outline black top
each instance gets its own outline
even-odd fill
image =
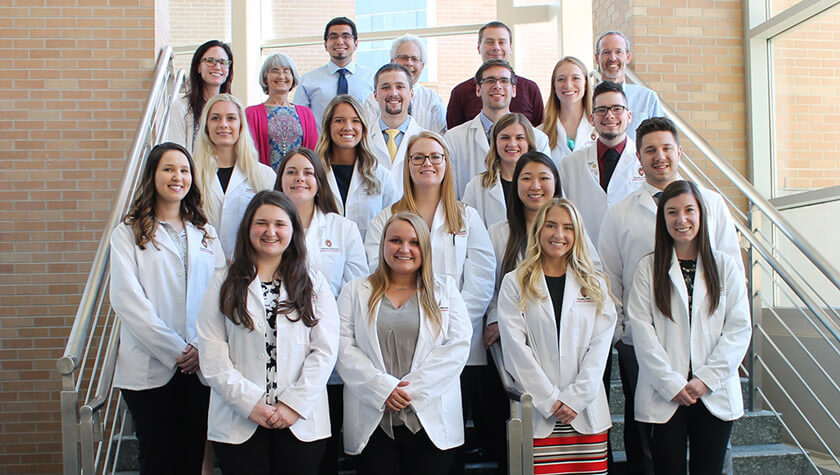
[[[226,192],[226,190],[232,175],[233,167],[219,167],[217,170],[217,175],[221,185],[223,192]]]
[[[504,195],[504,198],[506,206],[510,206],[510,198],[513,192],[513,181],[506,180],[500,177],[500,180]]]
[[[338,164],[331,164],[334,173],[341,197],[342,203],[346,203],[349,187],[354,169],[354,165]]]
[[[696,269],[696,260],[687,260],[679,259],[680,268],[682,272],[688,295],[689,322],[691,320],[692,306],[693,304],[692,299],[694,280]]]
[[[551,300],[554,308],[555,320],[559,336],[560,323],[561,319],[562,306],[564,294],[566,275],[564,275],[557,277],[552,277],[545,274],[545,278]]]

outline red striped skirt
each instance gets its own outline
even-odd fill
[[[608,431],[592,435],[587,435],[579,433],[570,426],[557,422],[552,433],[548,437],[540,439],[534,439],[534,475],[562,474],[607,474]]]

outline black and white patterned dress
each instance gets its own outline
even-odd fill
[[[263,294],[263,300],[266,312],[265,349],[267,355],[266,364],[267,385],[266,390],[266,404],[273,405],[279,402],[278,395],[276,371],[277,371],[277,309],[281,283],[280,279],[276,279],[271,282],[261,282],[261,286]]]

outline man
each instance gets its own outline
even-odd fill
[[[390,54],[391,62],[404,66],[411,75],[411,83],[413,91],[413,98],[408,106],[408,114],[424,129],[436,132],[442,135],[446,133],[446,113],[442,99],[434,90],[424,87],[418,82],[423,71],[427,56],[425,48],[420,38],[413,35],[404,35],[393,42]],[[364,104],[369,123],[374,124],[380,119],[380,108],[376,98],[371,93]]]
[[[657,204],[658,194],[674,181],[681,179],[678,173],[681,149],[676,128],[670,120],[658,117],[643,120],[637,131],[636,155],[645,177],[645,182],[634,192],[608,209],[604,218],[598,242],[598,249],[604,269],[609,279],[612,293],[626,306],[637,265],[642,257],[654,251]],[[636,359],[628,317],[620,306],[614,340],[618,355],[620,374],[625,399],[624,438],[629,473],[653,473],[648,434],[634,419],[634,397],[639,368]],[[723,197],[713,191],[700,187],[706,207],[706,217],[713,248],[731,255],[741,267],[743,263],[733,221]]]
[[[378,117],[375,122],[371,121],[369,134],[372,150],[377,157],[381,166],[390,170],[398,191],[402,195],[403,187],[403,166],[410,138],[425,130],[417,122],[408,112],[413,96],[411,74],[406,68],[399,64],[389,63],[380,68],[375,74],[374,79],[375,88],[373,94],[378,106]]]
[[[456,193],[459,199],[463,194],[467,184],[474,176],[486,170],[485,159],[490,147],[490,131],[496,119],[511,112],[510,107],[512,101],[517,95],[518,76],[516,76],[511,65],[503,59],[490,59],[479,68],[473,80],[476,85],[472,91],[481,104],[479,112],[472,120],[450,129],[444,136],[451,153],[451,162],[455,172]],[[550,156],[547,135],[534,128],[536,150]]]
[[[633,115],[633,120],[629,127],[628,135],[635,140],[635,131],[641,122],[650,117],[660,117],[664,115],[657,94],[649,89],[641,86],[625,83],[625,69],[631,60],[630,43],[626,36],[621,32],[612,30],[603,33],[596,42],[595,55],[595,61],[601,74],[603,81],[610,81],[621,84],[627,100],[627,104]]]
[[[621,85],[606,81],[597,85],[593,93],[593,110],[590,119],[599,135],[595,143],[583,149],[571,153],[560,164],[559,169],[563,194],[576,205],[584,221],[585,229],[593,242],[597,242],[601,223],[608,206],[619,201],[637,189],[644,181],[644,175],[634,156],[634,142],[627,134],[627,128],[634,115],[627,107],[627,101]]]
[[[332,18],[326,26],[324,33],[324,46],[330,57],[330,62],[303,75],[294,97],[295,104],[309,107],[313,111],[319,131],[321,130],[323,115],[327,105],[337,94],[350,94],[363,102],[372,91],[372,82],[373,70],[353,62],[353,55],[358,45],[358,36],[355,22],[345,17]]]
[[[512,36],[510,28],[502,22],[492,21],[483,26],[478,33],[478,50],[483,63],[493,59],[510,61],[512,52]],[[447,109],[447,127],[451,129],[472,119],[481,111],[482,105],[474,93],[477,85],[473,77],[453,87]],[[518,91],[517,95],[510,104],[510,111],[523,113],[535,127],[542,123],[543,118],[544,104],[537,84],[529,79],[516,75],[515,80]]]

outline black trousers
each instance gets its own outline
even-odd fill
[[[289,429],[268,429],[258,426],[255,433],[246,441],[241,444],[231,444],[214,442],[213,446],[218,464],[224,475],[273,475],[277,474],[300,475],[318,475],[320,462],[326,446],[326,439],[309,442],[304,442],[297,439]]]
[[[326,440],[326,445],[320,468],[319,475],[334,475],[338,473],[338,464],[341,448],[343,416],[343,384],[328,384],[327,388],[331,429],[332,436]]]
[[[122,396],[134,420],[139,446],[140,473],[146,475],[178,473],[200,475],[207,432],[207,419],[210,389],[202,384],[195,374],[187,375],[179,371],[162,387],[138,391],[121,389]]]
[[[414,434],[404,426],[393,427],[394,433],[393,440],[378,427],[371,436],[366,446],[357,459],[358,475],[442,475],[448,472],[452,463],[456,449],[442,450],[437,448],[428,437],[425,431],[421,430]]]
[[[637,384],[639,369],[634,347],[620,341],[615,345],[618,355],[619,371],[625,400],[624,415],[624,431],[623,438],[627,461],[626,473],[631,474],[653,474],[653,464],[650,446],[650,437],[647,426],[634,420],[634,400]]]
[[[723,421],[712,415],[701,401],[689,406],[680,406],[668,422],[661,424],[649,424],[651,436],[651,448],[655,473],[660,474],[686,474],[687,464],[692,475],[717,475],[721,473],[733,421]],[[690,449],[690,464],[686,460],[686,448],[687,442]]]

